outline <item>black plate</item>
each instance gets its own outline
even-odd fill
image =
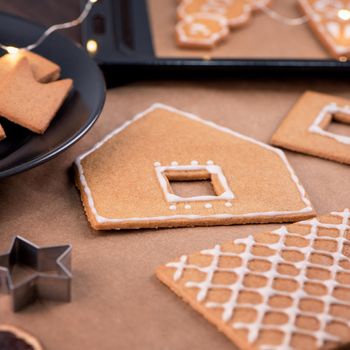
[[[63,105],[47,130],[43,135],[37,135],[0,117],[0,124],[4,127],[7,138],[0,142],[0,179],[29,169],[51,159],[71,146],[87,133],[96,121],[103,107],[105,99],[105,85],[103,77],[98,67],[83,50],[74,43],[60,34],[55,33],[46,40],[35,52],[59,64],[62,70],[62,78],[71,78],[74,82],[74,89]],[[17,17],[0,12],[0,43],[20,47],[33,43],[42,33],[44,28]]]
[[[331,59],[232,59],[213,59],[209,60],[197,58],[162,58],[156,57],[154,50],[149,16],[147,6],[147,0],[103,0],[96,3],[87,19],[82,26],[83,44],[92,39],[98,42],[100,48],[94,57],[105,73],[106,78],[111,84],[115,83],[113,79],[120,81],[121,73],[130,77],[140,78],[144,76],[159,77],[177,77],[210,76],[228,76],[235,77],[239,74],[256,74],[281,76],[298,74],[303,75],[307,74],[319,76],[331,76],[336,73],[340,75],[350,72],[350,61],[342,62]],[[85,6],[85,0],[81,0],[81,6]]]

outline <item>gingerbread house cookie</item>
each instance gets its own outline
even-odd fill
[[[76,158],[76,182],[79,189],[88,219],[94,229],[150,228],[207,225],[222,225],[252,223],[296,221],[314,216],[314,211],[302,186],[282,151],[193,115],[162,104],[155,104],[107,136],[90,150]],[[206,181],[212,189],[212,193],[180,193],[174,189],[179,181],[189,183],[196,181]]]
[[[282,227],[271,232],[256,235],[213,247],[194,254],[181,256],[180,258],[157,269],[157,277],[179,296],[212,323],[242,350],[296,350],[337,349],[342,345],[350,343],[350,257],[349,253],[350,239],[350,211],[347,209],[342,212],[334,212],[329,215]]]
[[[304,153],[328,159],[347,164],[350,164],[350,133],[346,134],[344,129],[338,131],[328,130],[332,120],[348,129],[350,125],[350,101],[342,98],[309,91],[304,94],[298,101],[278,128],[272,137],[271,144],[295,151]]]
[[[310,27],[335,58],[350,57],[350,0],[298,0],[302,11],[308,16]]]

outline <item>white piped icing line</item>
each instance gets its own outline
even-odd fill
[[[221,167],[217,165],[198,165],[198,161],[192,160],[191,165],[165,166],[161,166],[155,167],[156,172],[158,180],[167,201],[171,203],[181,202],[198,201],[223,200],[229,200],[235,198],[234,194],[229,187],[227,180],[222,171]],[[203,170],[209,173],[208,174],[217,176],[224,190],[220,195],[208,195],[202,196],[182,197],[175,194],[169,191],[168,181],[164,173],[167,171],[200,171]]]
[[[161,163],[159,162],[154,162],[154,166],[159,167],[157,166],[161,166]]]
[[[345,144],[350,145],[350,137],[343,135],[336,134],[325,130],[320,126],[326,117],[330,114],[338,113],[342,113],[350,116],[350,106],[342,106],[344,107],[339,106],[335,103],[330,103],[323,108],[318,115],[312,124],[309,128],[309,132],[317,134],[328,137],[334,139],[339,142]]]
[[[337,281],[338,273],[346,273],[350,275],[350,269],[346,269],[340,266],[341,261],[350,265],[350,258],[344,254],[344,248],[349,245],[350,241],[346,234],[350,235],[350,211],[346,209],[342,212],[334,212],[330,215],[342,219],[339,224],[320,222],[317,218],[297,223],[309,228],[308,233],[304,234],[293,232],[291,228],[283,226],[271,233],[276,236],[278,242],[269,244],[257,242],[252,235],[247,238],[234,240],[235,244],[244,246],[243,252],[238,253],[222,251],[220,245],[216,245],[213,249],[203,250],[200,254],[212,257],[209,266],[201,266],[189,263],[187,256],[182,256],[178,262],[169,263],[165,266],[175,269],[173,276],[174,281],[179,281],[182,277],[185,270],[196,270],[205,274],[201,282],[188,280],[185,284],[185,288],[196,288],[198,292],[196,298],[198,302],[203,303],[206,308],[222,309],[222,322],[230,321],[237,307],[245,307],[256,311],[256,319],[250,323],[240,322],[230,322],[234,329],[247,331],[249,344],[253,345],[257,340],[261,331],[266,330],[283,331],[283,338],[282,343],[277,345],[269,344],[260,345],[257,349],[266,350],[294,350],[291,344],[292,336],[296,334],[310,336],[316,341],[317,348],[321,348],[328,341],[340,342],[341,338],[327,331],[327,325],[333,322],[338,322],[350,328],[350,320],[344,317],[331,315],[330,310],[333,305],[350,307],[350,301],[341,300],[332,294],[339,286],[350,292],[350,286],[342,284]],[[308,316],[318,321],[319,329],[315,331],[297,327],[296,320],[298,316]],[[323,303],[323,311],[317,312],[307,311],[299,309],[299,302],[306,298]],[[277,279],[294,280],[298,284],[298,288],[293,292],[274,289],[273,282]],[[230,297],[224,303],[207,301],[209,290],[224,290],[230,292]],[[253,292],[261,296],[260,304],[238,303],[238,296],[241,291]],[[282,313],[289,318],[286,323],[276,324],[267,324],[263,322],[265,315],[270,312]],[[266,282],[263,287],[245,287],[244,282],[244,277],[249,274],[264,278]],[[237,279],[231,284],[220,284],[213,281],[214,275],[219,272],[233,273]],[[322,284],[327,291],[326,295],[309,294],[303,289],[308,282]],[[287,296],[292,304],[283,308],[275,308],[269,305],[269,299],[274,296]],[[254,260],[263,260],[270,263],[270,270],[263,272],[254,272],[249,267],[249,263]],[[315,248],[315,242],[323,239],[332,242],[338,247],[334,253]],[[233,257],[241,259],[241,265],[234,267],[220,267],[219,262],[221,257]],[[315,253],[325,255],[332,259],[333,264],[329,266],[311,262],[310,257]],[[283,258],[281,252],[296,251],[304,255],[304,260],[297,262],[291,262]],[[306,276],[309,268],[326,270],[330,275],[326,281],[321,278]],[[278,272],[277,268],[281,264],[288,265],[298,270],[297,277]],[[259,246],[270,248],[272,252],[270,256],[257,256],[252,253],[252,248]],[[295,237],[306,241],[307,245],[301,248],[295,244],[286,243],[287,237]],[[331,229],[338,233],[337,237],[318,235],[320,229]]]
[[[178,164],[178,162],[174,161],[172,162],[171,163],[172,166],[177,166]]]
[[[310,201],[306,196],[306,192],[288,161],[283,151],[244,135],[210,121],[204,120],[193,114],[184,112],[163,104],[156,103],[146,110],[138,114],[132,119],[124,123],[124,124],[107,135],[101,141],[96,144],[89,150],[76,158],[75,164],[79,173],[80,184],[87,198],[89,207],[97,222],[102,223],[120,223],[132,221],[134,222],[153,221],[159,221],[175,219],[181,219],[200,220],[208,218],[224,219],[241,218],[248,218],[270,217],[282,215],[309,213],[313,211]],[[300,195],[300,197],[305,206],[301,210],[281,211],[249,212],[250,213],[236,214],[225,213],[200,215],[192,214],[183,214],[151,217],[113,218],[109,218],[102,216],[97,212],[92,194],[86,179],[82,165],[82,160],[90,154],[98,149],[116,135],[121,132],[133,123],[159,108],[175,113],[179,114],[184,117],[201,123],[207,126],[241,139],[255,144],[276,154],[282,161],[286,167]],[[159,161],[155,167],[161,166]]]

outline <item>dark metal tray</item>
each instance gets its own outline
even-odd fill
[[[160,75],[168,73],[174,73],[184,75],[199,72],[209,74],[215,72],[216,76],[221,73],[230,74],[245,73],[278,73],[318,73],[329,74],[350,72],[350,62],[341,62],[330,59],[318,59],[314,60],[298,59],[213,59],[209,60],[186,58],[160,58],[156,57],[153,46],[150,24],[147,8],[147,0],[100,0],[94,6],[91,13],[82,28],[83,46],[90,40],[94,40],[99,44],[99,49],[95,55],[95,59],[102,67],[108,79],[112,73],[118,73],[119,76],[124,73],[132,74],[149,73]]]

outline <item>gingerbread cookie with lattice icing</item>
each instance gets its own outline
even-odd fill
[[[335,58],[350,57],[350,0],[298,0],[300,7],[304,13],[308,16],[310,27]]]
[[[282,151],[196,116],[161,104],[155,104],[108,135],[91,149],[76,159],[76,182],[81,194],[87,216],[93,228],[98,230],[107,229],[172,227],[296,221],[314,216],[314,211],[302,186]],[[209,183],[212,189],[212,193],[201,192],[194,194],[191,189],[182,193],[175,189],[179,181],[186,183],[197,181]]]
[[[205,13],[199,13],[192,16],[188,16],[176,24],[176,39],[178,46],[183,47],[210,49],[226,38],[229,33],[228,24],[227,20],[222,16]]]
[[[296,151],[336,161],[350,165],[350,101],[342,98],[309,91],[304,94],[298,101],[278,128],[272,137],[271,142],[273,145]],[[331,127],[334,120],[334,131]]]
[[[156,272],[158,278],[227,336],[241,349],[261,350],[334,349],[350,341],[350,211],[346,208],[344,211],[282,227],[271,232],[254,235],[225,244],[219,244],[212,248],[194,254],[181,256],[178,260],[159,267]]]
[[[66,79],[43,84],[36,79],[33,72],[33,66],[27,58],[23,57],[17,61],[9,72],[0,83],[0,115],[11,121],[24,127],[36,133],[44,133],[55,115],[70,91],[72,87],[72,79]],[[41,74],[41,69],[34,69],[37,73],[38,80],[48,79],[48,74]]]

